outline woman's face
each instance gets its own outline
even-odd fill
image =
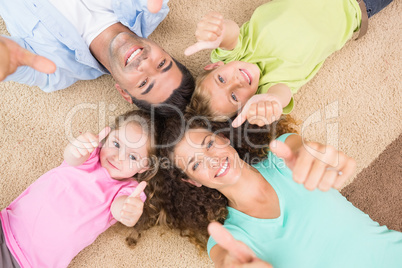
[[[229,140],[221,136],[212,133],[204,129],[189,129],[184,137],[176,146],[174,153],[174,159],[175,163],[189,178],[188,182],[199,187],[203,185],[207,187],[219,190],[225,187],[235,184],[241,176],[241,167],[246,164],[241,160],[234,148],[229,145]]]

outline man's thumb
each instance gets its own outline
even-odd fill
[[[162,7],[163,1],[164,0],[148,0],[147,5],[148,10],[152,13],[156,13],[159,12]]]

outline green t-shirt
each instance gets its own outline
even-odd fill
[[[243,61],[256,64],[261,72],[257,94],[266,93],[271,86],[279,83],[283,83],[289,86],[293,94],[315,75],[329,55],[343,47],[360,25],[361,19],[361,11],[356,0],[274,0],[257,8],[249,21],[241,27],[237,45],[232,51],[218,49],[214,50],[211,55],[211,62],[222,61],[226,63],[233,61]],[[293,97],[291,103],[284,109],[284,113],[289,113],[293,108]]]
[[[367,215],[355,207],[349,202],[337,191],[332,189],[326,193],[318,190],[308,191],[304,186],[293,181],[291,172],[285,165],[283,161],[269,152],[268,159],[254,166],[274,188],[279,200],[281,215],[276,219],[260,219],[249,216],[228,206],[229,213],[224,225],[236,239],[245,243],[254,251],[257,257],[270,263],[275,267],[286,268],[304,267],[313,268],[337,268],[384,267],[391,268],[402,267],[402,233],[390,230],[385,226],[380,226]],[[216,243],[210,236],[208,243],[208,253]],[[288,135],[282,135],[279,140],[284,141]]]

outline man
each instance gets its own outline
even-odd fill
[[[43,56],[54,62],[58,68],[51,74],[42,73],[28,66],[20,67],[14,74],[7,76],[6,81],[13,80],[32,86],[36,85],[46,92],[50,92],[68,87],[79,80],[85,80],[94,79],[104,74],[110,73],[116,81],[116,87],[123,98],[143,109],[150,110],[152,104],[156,104],[157,112],[166,116],[173,115],[176,111],[172,105],[182,110],[190,99],[194,86],[194,81],[189,71],[155,43],[150,40],[146,39],[166,16],[168,12],[167,1],[155,0],[128,0],[123,1],[113,0],[74,0],[70,1],[56,0],[0,0],[0,15],[4,20],[11,35],[9,38],[25,49],[35,54]],[[158,13],[151,13],[147,7],[147,3],[153,12]]]

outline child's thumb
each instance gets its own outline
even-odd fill
[[[141,193],[143,192],[147,185],[148,184],[144,181],[140,182],[142,183],[139,183],[133,192],[130,196],[131,197],[140,197]]]
[[[111,132],[111,128],[107,126],[108,127],[106,127],[100,131],[100,133],[98,135],[98,139],[99,143]]]
[[[184,52],[185,56],[189,56],[198,52],[202,50],[209,49],[214,49],[219,46],[215,44],[216,42],[217,41],[211,42],[213,41],[200,41],[188,47]]]
[[[273,140],[269,145],[270,150],[278,157],[283,159],[286,163],[287,166],[292,170],[294,166],[296,161],[296,157],[292,150],[291,150],[289,146],[282,142],[277,140]]]
[[[246,111],[243,109],[241,113],[239,113],[237,117],[233,120],[232,125],[233,128],[236,128],[240,126],[246,121],[247,117],[247,111]]]

